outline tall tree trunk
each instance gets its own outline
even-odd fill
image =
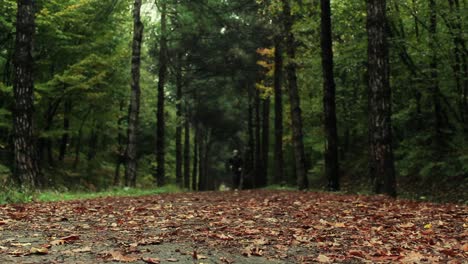
[[[325,137],[325,173],[328,180],[328,189],[332,191],[336,191],[340,189],[339,182],[338,144],[336,109],[335,94],[335,86],[333,64],[332,32],[330,0],[321,0],[321,38],[322,60],[323,82],[323,96]]]
[[[204,173],[205,171],[204,164],[205,166],[205,150],[204,152],[205,143],[204,136],[205,138],[205,133],[204,129],[200,128],[199,129],[198,150],[198,183],[197,190],[200,191],[204,191],[204,187],[205,177]]]
[[[290,5],[288,0],[283,0],[284,24],[286,36],[286,50],[288,57],[288,62],[285,68],[287,73],[290,109],[292,124],[293,139],[294,147],[295,165],[298,189],[303,190],[308,188],[308,183],[306,167],[306,160],[303,139],[303,133],[302,114],[300,106],[300,100],[297,82],[296,70],[297,66],[295,61],[296,49],[296,43],[294,35],[292,31],[293,21]]]
[[[14,174],[23,189],[32,189],[43,184],[40,169],[37,162],[36,139],[33,132],[34,128],[33,121],[34,101],[33,59],[32,55],[35,27],[34,0],[18,0],[18,5],[16,25],[16,43],[14,57],[14,81],[13,85],[14,93],[13,130],[14,135],[13,138],[15,162],[14,165]]]
[[[254,179],[252,179],[255,173],[255,163],[254,165],[255,157],[255,148],[254,125],[254,99],[251,90],[248,89],[248,104],[247,123],[248,143],[247,148],[245,152],[244,166],[243,171],[244,176],[243,183],[243,188],[252,188],[253,183]]]
[[[275,111],[275,141],[274,162],[275,160],[274,169],[274,182],[277,184],[282,184],[284,180],[284,169],[283,146],[283,102],[282,97],[283,67],[283,58],[282,43],[283,39],[281,34],[275,37],[275,59],[274,82],[274,89]]]
[[[182,73],[181,64],[182,54],[178,53],[177,57],[176,82],[176,141],[176,182],[177,186],[182,187],[183,185],[182,165],[183,161],[182,138],[183,123],[182,110]]]
[[[184,121],[184,157],[183,161],[184,173],[183,177],[184,179],[184,188],[189,189],[190,189],[190,127],[188,111],[188,107],[186,105],[186,115]]]
[[[199,147],[199,130],[197,124],[195,124],[194,127],[195,131],[193,149],[193,159],[192,178],[192,190],[195,191],[197,190],[197,178],[199,159],[199,151],[198,153]]]
[[[263,171],[262,164],[261,139],[261,128],[260,105],[260,97],[258,89],[254,87],[255,91],[254,104],[254,110],[255,144],[255,157],[254,162],[255,168],[254,183],[256,188],[261,186],[260,185],[261,179]]]
[[[268,182],[268,170],[269,148],[270,122],[270,98],[268,97],[263,100],[262,119],[262,143],[261,145],[262,155],[261,159],[262,163],[261,167],[262,167],[261,175],[258,187],[263,187],[267,186]]]
[[[124,112],[125,105],[125,101],[124,100],[120,100],[119,105],[120,106],[119,110],[119,115],[117,123],[118,127],[118,138],[117,136],[118,147],[116,155],[116,168],[115,168],[113,184],[115,186],[119,186],[120,184],[120,169],[121,165],[125,162],[124,141],[124,131],[122,128],[123,122],[125,119],[125,115],[121,114]]]
[[[434,142],[437,149],[443,145],[443,139],[442,130],[443,122],[441,105],[439,84],[438,77],[438,57],[437,50],[438,48],[436,44],[437,38],[436,34],[437,32],[437,8],[435,0],[429,0],[429,23],[429,46],[431,51],[430,74],[431,79],[430,82],[430,87],[432,94],[434,116],[435,120],[434,124],[435,140]]]
[[[65,132],[62,136],[60,145],[59,160],[62,161],[64,160],[66,153],[69,137],[70,120],[70,116],[72,108],[72,103],[71,99],[67,99],[64,103],[64,111],[63,128]]]
[[[125,186],[136,186],[137,170],[137,140],[139,125],[140,99],[141,90],[140,89],[140,76],[141,54],[141,49],[144,25],[141,21],[141,14],[140,16],[142,1],[140,0],[135,0],[133,10],[134,28],[132,50],[131,73],[132,78],[131,85],[131,94],[128,118],[127,141],[127,145],[125,153],[126,160],[125,173]]]
[[[157,122],[156,145],[156,153],[157,165],[155,177],[156,179],[156,184],[159,186],[163,186],[165,183],[165,109],[164,111],[165,101],[164,88],[166,79],[167,71],[167,38],[166,34],[167,28],[167,7],[166,0],[162,0],[161,15],[161,36],[160,40],[159,61],[158,97],[157,108]]]
[[[369,115],[370,163],[369,167],[371,176],[375,182],[375,189],[376,193],[383,193],[393,197],[396,196],[396,184],[392,143],[391,110],[391,92],[389,78],[389,53],[387,39],[386,20],[386,0],[367,0],[367,17],[368,49],[368,75],[369,97]]]

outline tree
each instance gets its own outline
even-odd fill
[[[298,89],[296,71],[296,43],[294,35],[292,31],[293,22],[294,22],[291,11],[289,0],[283,0],[283,13],[284,25],[286,36],[286,52],[288,56],[288,60],[286,64],[286,72],[288,83],[288,87],[290,106],[290,111],[292,123],[292,127],[294,150],[295,166],[297,181],[297,185],[300,190],[308,189],[308,183],[306,167],[306,161],[303,138],[303,127],[299,93]]]
[[[142,1],[140,0],[135,0],[133,9],[134,29],[133,37],[131,71],[132,76],[130,104],[129,109],[128,121],[127,140],[126,156],[125,179],[125,184],[128,186],[136,186],[137,168],[137,144],[138,146],[137,138],[139,126],[140,100],[140,96],[141,92],[140,87],[140,75],[141,53],[141,49],[143,33],[143,24],[140,16]]]
[[[35,27],[34,0],[19,0],[18,2],[16,29],[16,43],[14,57],[14,100],[15,104],[13,114],[14,137],[13,137],[15,164],[14,172],[22,187],[26,189],[33,189],[44,184],[41,179],[41,173],[37,161],[35,144],[36,140],[33,129],[34,93],[33,66],[34,62],[32,54],[33,50],[33,42]]]
[[[283,51],[282,46],[283,38],[280,32],[279,35],[275,36],[275,46],[274,61],[275,65],[274,72],[274,96],[275,114],[275,118],[274,125],[275,123],[274,158],[274,182],[277,184],[282,184],[284,180],[284,170],[283,147],[283,100],[282,96],[283,68]]]
[[[335,92],[335,86],[333,65],[333,53],[332,34],[331,15],[330,0],[321,0],[321,38],[322,60],[323,82],[323,100],[324,110],[325,142],[325,173],[328,180],[328,186],[329,190],[335,191],[339,190],[339,174],[338,151],[338,139],[336,115]]]
[[[167,71],[167,9],[167,5],[166,0],[162,0],[161,7],[161,29],[159,57],[158,89],[157,116],[156,146],[156,158],[157,166],[155,174],[156,182],[157,186],[161,186],[165,185],[165,90],[165,86]]]
[[[396,186],[394,162],[392,143],[391,109],[391,93],[389,75],[389,54],[387,38],[387,33],[386,0],[367,0],[367,22],[368,44],[368,77],[369,99],[369,136],[370,140],[369,145],[370,150],[369,171],[371,178],[374,180],[376,193],[383,193],[393,197],[396,196]]]

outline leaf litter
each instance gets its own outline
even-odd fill
[[[257,191],[186,193],[138,197],[119,197],[50,203],[34,203],[22,205],[0,205],[0,224],[3,230],[0,239],[0,262],[7,262],[19,258],[39,258],[59,262],[68,256],[77,261],[100,263],[109,261],[131,263],[206,263],[210,260],[215,263],[421,263],[465,263],[468,257],[468,207],[463,205],[425,203],[403,200],[395,200],[381,196],[363,196],[291,191]]]

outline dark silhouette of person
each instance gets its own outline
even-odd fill
[[[232,171],[233,175],[233,189],[241,189],[242,187],[242,168],[243,162],[238,150],[234,150],[233,153],[232,157],[228,160],[229,168]]]

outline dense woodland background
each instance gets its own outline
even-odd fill
[[[241,149],[245,163],[246,188],[257,188],[269,185],[297,186],[301,188],[383,192],[394,196],[398,192],[416,197],[433,195],[437,198],[466,202],[468,183],[468,76],[466,39],[467,5],[465,0],[390,0],[386,1],[250,0],[161,0],[147,1],[97,0],[18,1],[33,5],[35,21],[32,45],[34,95],[32,155],[37,160],[38,172],[30,184],[35,188],[80,189],[100,190],[115,185],[147,187],[172,183],[191,190],[216,190],[222,182],[230,184],[231,176],[225,165],[233,149]],[[15,65],[19,65],[18,47],[17,0],[1,0],[0,6],[0,180],[4,186],[26,183],[15,166],[15,137],[13,121],[15,114]],[[379,186],[379,174],[375,172],[371,146],[376,146],[373,134],[381,117],[388,121],[391,113],[390,137],[382,137],[381,144],[392,147],[390,168],[394,164],[397,186]],[[375,45],[381,31],[383,52],[375,55],[385,63],[388,59],[391,97],[387,90],[375,90],[371,80],[380,74],[367,45]],[[327,38],[327,4],[331,2],[332,26]],[[141,66],[138,54],[141,39]],[[389,54],[384,53],[387,39]]]

